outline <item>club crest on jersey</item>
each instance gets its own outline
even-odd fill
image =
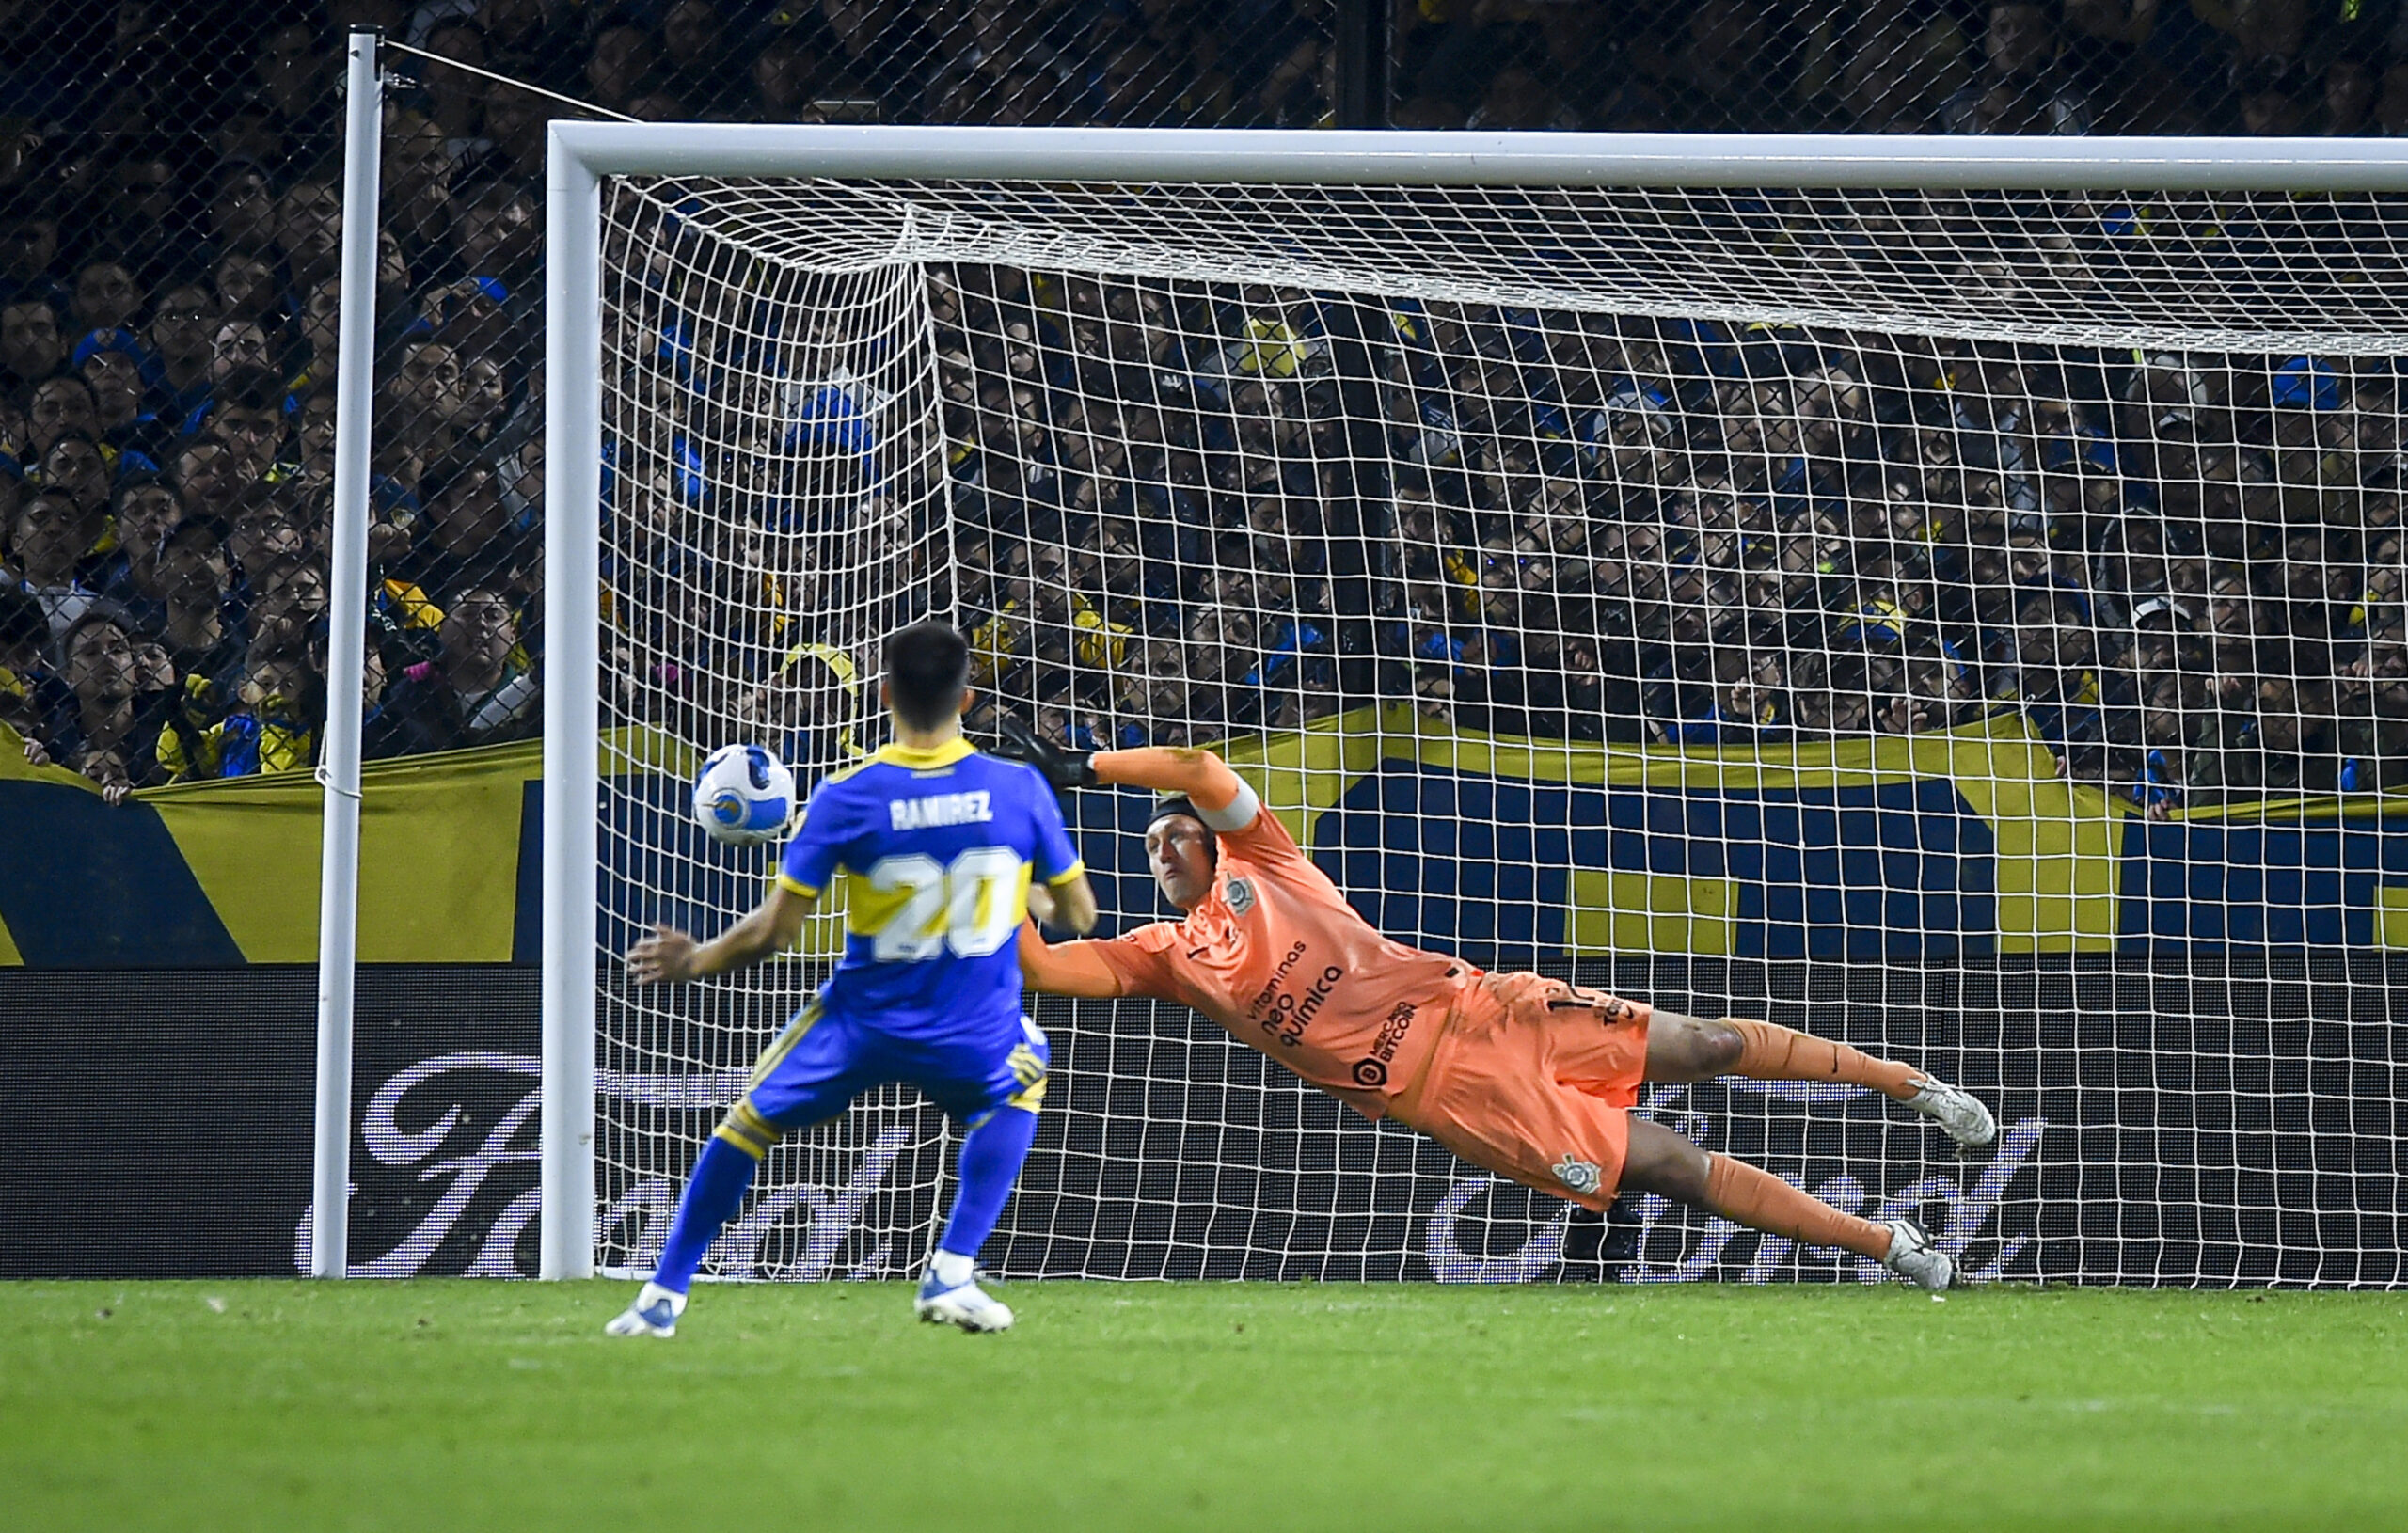
[[[1602,1179],[1600,1167],[1595,1163],[1578,1160],[1569,1151],[1551,1169],[1559,1181],[1574,1193],[1584,1195],[1593,1194],[1600,1189]]]
[[[1256,893],[1250,880],[1243,877],[1231,877],[1227,883],[1225,896],[1228,908],[1233,915],[1243,916],[1252,909],[1256,902]]]

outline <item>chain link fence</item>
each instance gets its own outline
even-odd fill
[[[382,756],[524,737],[538,728],[542,652],[540,275],[543,124],[575,109],[542,92],[642,119],[1430,127],[2392,133],[2408,125],[2408,66],[2389,62],[2406,21],[2387,0],[2076,0],[2045,6],[1947,0],[668,0],[616,8],[549,0],[364,0],[177,8],[155,0],[0,0],[0,719],[46,757],[117,789],[310,765],[323,724],[340,220],[341,37],[371,24],[415,51],[391,55],[380,248],[368,750]],[[700,461],[662,468],[673,497],[710,479]]]

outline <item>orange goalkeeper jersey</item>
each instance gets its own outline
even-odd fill
[[[1102,960],[1119,980],[1120,992],[1175,1000],[1205,1015],[1316,1086],[1328,1090],[1373,1118],[1386,1115],[1388,1100],[1419,1076],[1458,992],[1478,972],[1455,959],[1404,946],[1383,936],[1352,908],[1268,809],[1259,809],[1241,830],[1219,832],[1219,861],[1212,892],[1181,921],[1151,923],[1114,940],[1066,944]],[[1023,940],[1023,962],[1033,986],[1045,989],[1046,952],[1032,931]]]

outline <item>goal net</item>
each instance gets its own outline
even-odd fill
[[[1988,1098],[2004,1133],[1977,1162],[1865,1093],[1732,1083],[1650,1089],[1641,1111],[1869,1215],[1917,1210],[1974,1274],[2096,1282],[2392,1284],[2400,1280],[2398,944],[2408,944],[2408,633],[2403,632],[2400,413],[2392,358],[2408,355],[2402,204],[2374,193],[1748,189],[603,175],[601,184],[600,843],[594,1251],[606,1269],[649,1267],[678,1183],[755,1055],[820,977],[842,938],[823,916],[794,960],[677,992],[626,989],[610,960],[653,921],[716,930],[756,898],[770,857],[707,846],[683,810],[691,763],[728,740],[769,742],[811,782],[880,743],[877,640],[924,612],[950,615],[974,638],[979,734],[1006,713],[1083,747],[1210,743],[1236,761],[1357,907],[1390,935],[1489,966],[1573,973],[1686,1013],[1759,1015],[1922,1064]],[[1861,1280],[1865,1265],[1637,1198],[1602,1222],[1491,1179],[1401,1129],[1360,1121],[1208,1021],[1166,1004],[1042,1003],[1057,1067],[1037,1150],[986,1260],[1010,1275]],[[705,1272],[774,1278],[898,1275],[916,1269],[943,1208],[949,1145],[936,1111],[898,1086],[780,1147]],[[1114,930],[1156,918],[1136,796],[1090,792],[1071,811]]]

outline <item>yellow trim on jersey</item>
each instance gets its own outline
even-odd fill
[[[773,1068],[820,1019],[823,1010],[820,1003],[816,999],[805,1006],[793,1021],[785,1028],[760,1057],[748,1080],[747,1093],[760,1085]]]
[[[817,898],[823,891],[800,881],[782,871],[777,876],[775,881],[778,886],[801,896],[812,898]]]
[[[1068,870],[1045,880],[1049,887],[1059,887],[1084,875],[1085,871],[1084,860],[1076,860]]]
[[[892,891],[878,891],[863,875],[841,867],[836,875],[845,910],[845,925],[848,935],[879,936],[917,892],[915,886],[905,885]],[[942,931],[945,909],[941,901],[935,914],[940,925],[920,935],[930,936]]]
[[[919,890],[908,884],[892,891],[878,891],[863,875],[841,867],[836,875],[844,906],[846,929],[848,935],[873,937],[882,934]],[[1019,874],[1000,893],[992,886],[1004,880],[986,880],[975,919],[982,929],[994,916],[987,902],[1000,897],[1009,901],[1008,925],[1015,926],[1028,914],[1027,892],[1033,876],[1033,865],[1023,860],[1018,864]],[[949,900],[937,904],[927,925],[916,935],[926,940],[944,935],[950,916]]]
[[[975,753],[974,748],[964,738],[958,737],[933,750],[918,750],[893,743],[881,747],[870,760],[916,770],[931,770],[950,766]]]

